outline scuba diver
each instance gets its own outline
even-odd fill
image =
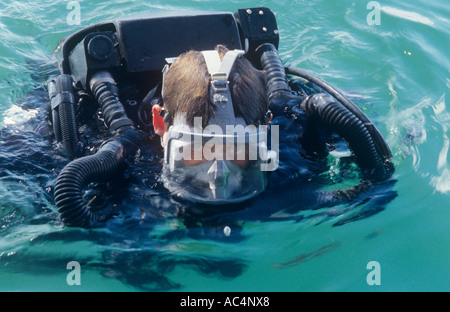
[[[162,144],[165,151],[163,173],[164,184],[173,194],[192,201],[213,204],[220,204],[241,202],[255,196],[264,190],[267,180],[261,166],[267,153],[267,131],[258,126],[267,124],[268,111],[264,78],[263,74],[252,66],[250,62],[242,57],[245,51],[239,50],[229,51],[226,47],[219,45],[216,50],[206,51],[190,51],[180,55],[167,71],[163,81],[162,106],[158,103],[153,106],[153,122],[155,133],[162,136]]]
[[[374,182],[387,180],[393,173],[390,149],[375,126],[356,105],[335,88],[319,78],[301,69],[284,67],[278,54],[279,35],[273,12],[266,8],[239,9],[235,14],[224,13],[163,16],[101,23],[82,30],[65,39],[61,46],[60,75],[49,80],[48,87],[52,123],[56,141],[61,143],[64,154],[73,160],[59,173],[54,190],[55,203],[64,225],[89,227],[106,221],[111,215],[91,210],[82,193],[89,183],[116,180],[128,157],[133,157],[152,135],[160,136],[164,153],[161,177],[165,187],[176,200],[199,205],[226,207],[254,201],[267,202],[264,192],[272,181],[276,181],[278,204],[283,208],[284,203],[297,205],[307,197],[321,207],[352,201]],[[347,143],[361,171],[362,179],[357,186],[341,190],[316,192],[314,197],[301,184],[314,176],[317,160],[322,161],[329,152],[328,142],[331,133],[337,134]],[[100,145],[95,154],[87,154],[79,137],[80,124],[88,124],[96,115],[105,126],[108,139]],[[300,154],[292,165],[279,166],[280,162],[286,164],[292,156],[283,159],[282,146],[296,143]],[[300,178],[292,183],[293,167]],[[289,79],[290,74],[301,79]]]

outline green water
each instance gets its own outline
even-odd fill
[[[241,235],[246,239],[237,241],[198,239],[187,237],[180,239],[167,238],[166,234],[183,228],[183,224],[172,218],[153,227],[133,245],[135,237],[124,230],[122,244],[109,244],[109,229],[85,230],[63,228],[56,220],[55,208],[40,176],[13,173],[9,168],[0,168],[0,291],[134,291],[143,289],[187,291],[450,291],[450,189],[449,138],[450,116],[446,104],[450,82],[450,4],[440,0],[380,1],[379,25],[368,25],[367,18],[374,8],[367,9],[368,1],[245,1],[103,1],[76,1],[80,6],[80,25],[68,25],[67,1],[26,1],[3,0],[0,4],[0,125],[19,132],[32,122],[38,113],[33,110],[22,110],[16,103],[41,86],[53,69],[49,65],[54,48],[63,37],[94,23],[144,12],[204,10],[234,12],[240,7],[267,6],[275,12],[280,33],[280,55],[286,64],[310,70],[359,100],[359,105],[380,130],[391,147],[394,156],[397,197],[386,205],[384,210],[370,217],[340,226],[333,226],[340,216],[322,221],[312,217],[305,222],[243,222]],[[68,286],[66,264],[77,260],[81,266],[81,285]],[[380,264],[380,285],[368,285],[366,278],[373,271],[366,267],[371,260]],[[47,172],[50,184],[60,168]],[[150,287],[136,287],[138,276],[147,277],[139,283]],[[11,157],[0,147],[1,157]],[[48,149],[42,141],[35,148]]]

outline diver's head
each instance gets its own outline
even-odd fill
[[[165,76],[163,90],[163,97],[164,109],[167,115],[165,118],[166,126],[170,128],[177,113],[186,113],[186,121],[189,126],[193,126],[194,121],[194,117],[202,117],[203,127],[206,127],[211,119],[217,111],[215,104],[210,101],[210,95],[209,91],[211,78],[203,53],[199,51],[192,50],[179,56],[170,67]],[[264,74],[255,68],[248,60],[243,57],[238,57],[233,64],[228,78],[233,107],[236,117],[240,117],[244,119],[248,125],[258,125],[265,122],[265,115],[268,109]],[[218,45],[216,49],[221,61],[225,55],[229,50],[222,45]]]
[[[155,132],[163,137],[162,142],[165,152],[163,172],[164,184],[173,194],[195,202],[217,204],[241,202],[255,196],[264,190],[267,184],[265,164],[270,161],[267,145],[267,106],[265,82],[263,73],[254,68],[249,61],[242,57],[243,51],[235,50],[231,51],[220,45],[211,51],[190,51],[179,56],[165,73],[163,84],[163,107],[155,104],[153,111]]]

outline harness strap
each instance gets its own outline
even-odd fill
[[[222,61],[217,50],[209,50],[207,51],[202,51],[207,67],[209,73],[211,77],[210,94],[210,101],[217,106],[216,113],[212,119],[208,123],[218,125],[222,128],[225,129],[227,125],[235,125],[239,124],[246,125],[245,121],[241,118],[236,118],[235,115],[230,91],[228,78],[230,73],[237,58],[243,55],[245,51],[239,50],[234,50],[228,51],[224,56]]]

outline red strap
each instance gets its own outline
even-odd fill
[[[159,105],[157,104],[152,107],[153,123],[154,130],[156,134],[162,136],[164,133],[165,129],[165,125],[162,115],[161,117],[161,113],[162,107]]]

